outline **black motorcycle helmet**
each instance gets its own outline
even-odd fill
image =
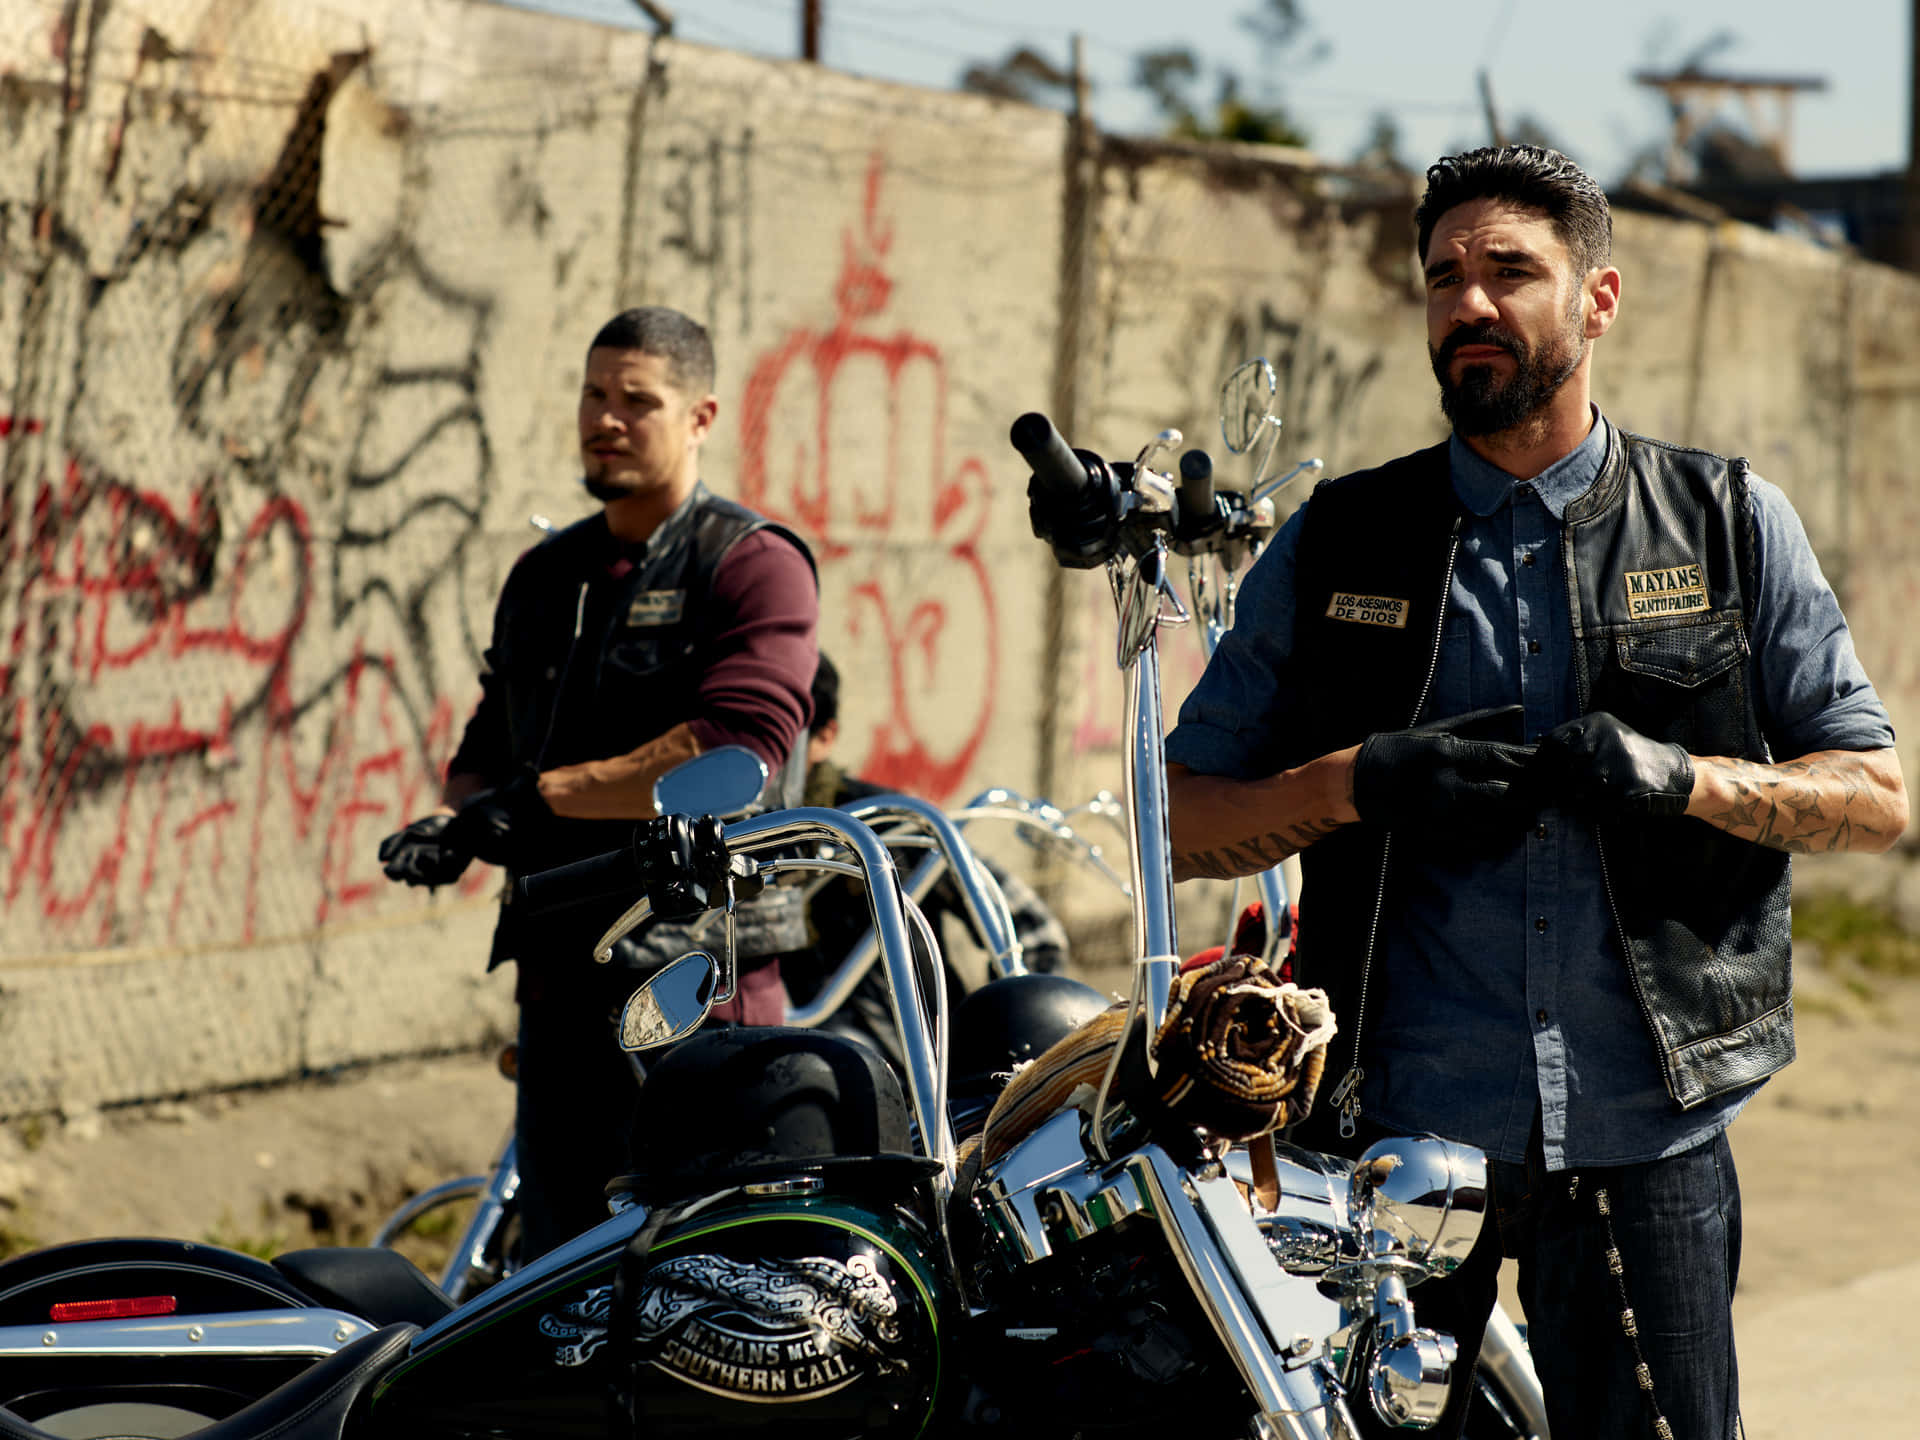
[[[1091,986],[1059,974],[1031,974],[994,980],[968,995],[957,1009],[952,1026],[950,1085],[955,1097],[1004,1088],[1005,1078],[1017,1065],[1033,1060],[1104,1010],[1112,1003]]]

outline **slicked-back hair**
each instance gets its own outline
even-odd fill
[[[684,314],[668,307],[652,306],[624,310],[605,323],[592,339],[589,350],[601,348],[636,350],[665,359],[673,385],[695,400],[712,392],[716,373],[712,342],[705,327]]]
[[[1477,199],[1498,199],[1544,212],[1568,250],[1577,278],[1609,262],[1612,234],[1610,207],[1602,189],[1589,174],[1560,152],[1530,144],[1481,148],[1442,158],[1426,171],[1427,189],[1415,212],[1420,261],[1424,266],[1435,225],[1453,207]]]

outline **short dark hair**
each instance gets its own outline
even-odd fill
[[[701,397],[714,390],[715,362],[711,339],[705,327],[684,314],[667,307],[651,306],[627,309],[606,322],[595,335],[588,350],[603,348],[635,350],[666,359],[672,382],[691,397]]]
[[[840,679],[837,668],[823,651],[820,655],[811,688],[812,710],[811,729],[816,732],[826,725],[838,720]]]
[[[1604,192],[1589,174],[1561,152],[1533,145],[1478,148],[1438,160],[1426,173],[1427,189],[1414,214],[1421,263],[1425,264],[1434,228],[1441,217],[1455,206],[1477,199],[1492,198],[1543,211],[1568,250],[1578,277],[1608,263],[1611,252],[1611,212]]]

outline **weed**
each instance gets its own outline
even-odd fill
[[[243,1253],[264,1260],[270,1260],[287,1248],[289,1242],[286,1234],[271,1230],[265,1234],[243,1233],[238,1230],[230,1211],[223,1211],[220,1223],[202,1235],[202,1242]]]
[[[24,1218],[7,1207],[0,1211],[0,1259],[5,1259],[39,1248],[43,1242],[34,1234]]]
[[[1795,902],[1791,927],[1795,938],[1816,945],[1829,969],[1847,963],[1872,974],[1891,978],[1920,976],[1920,938],[1906,933],[1888,908],[1829,893]]]

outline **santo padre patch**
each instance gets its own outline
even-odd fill
[[[1338,592],[1333,595],[1326,613],[1327,618],[1373,626],[1401,629],[1407,626],[1411,604],[1407,599],[1343,592]]]
[[[1702,568],[1698,563],[1691,565],[1625,573],[1623,577],[1631,620],[1652,619],[1708,610],[1708,603]]]
[[[631,599],[625,623],[631,627],[654,627],[672,625],[681,621],[687,593],[683,590],[640,591]]]

